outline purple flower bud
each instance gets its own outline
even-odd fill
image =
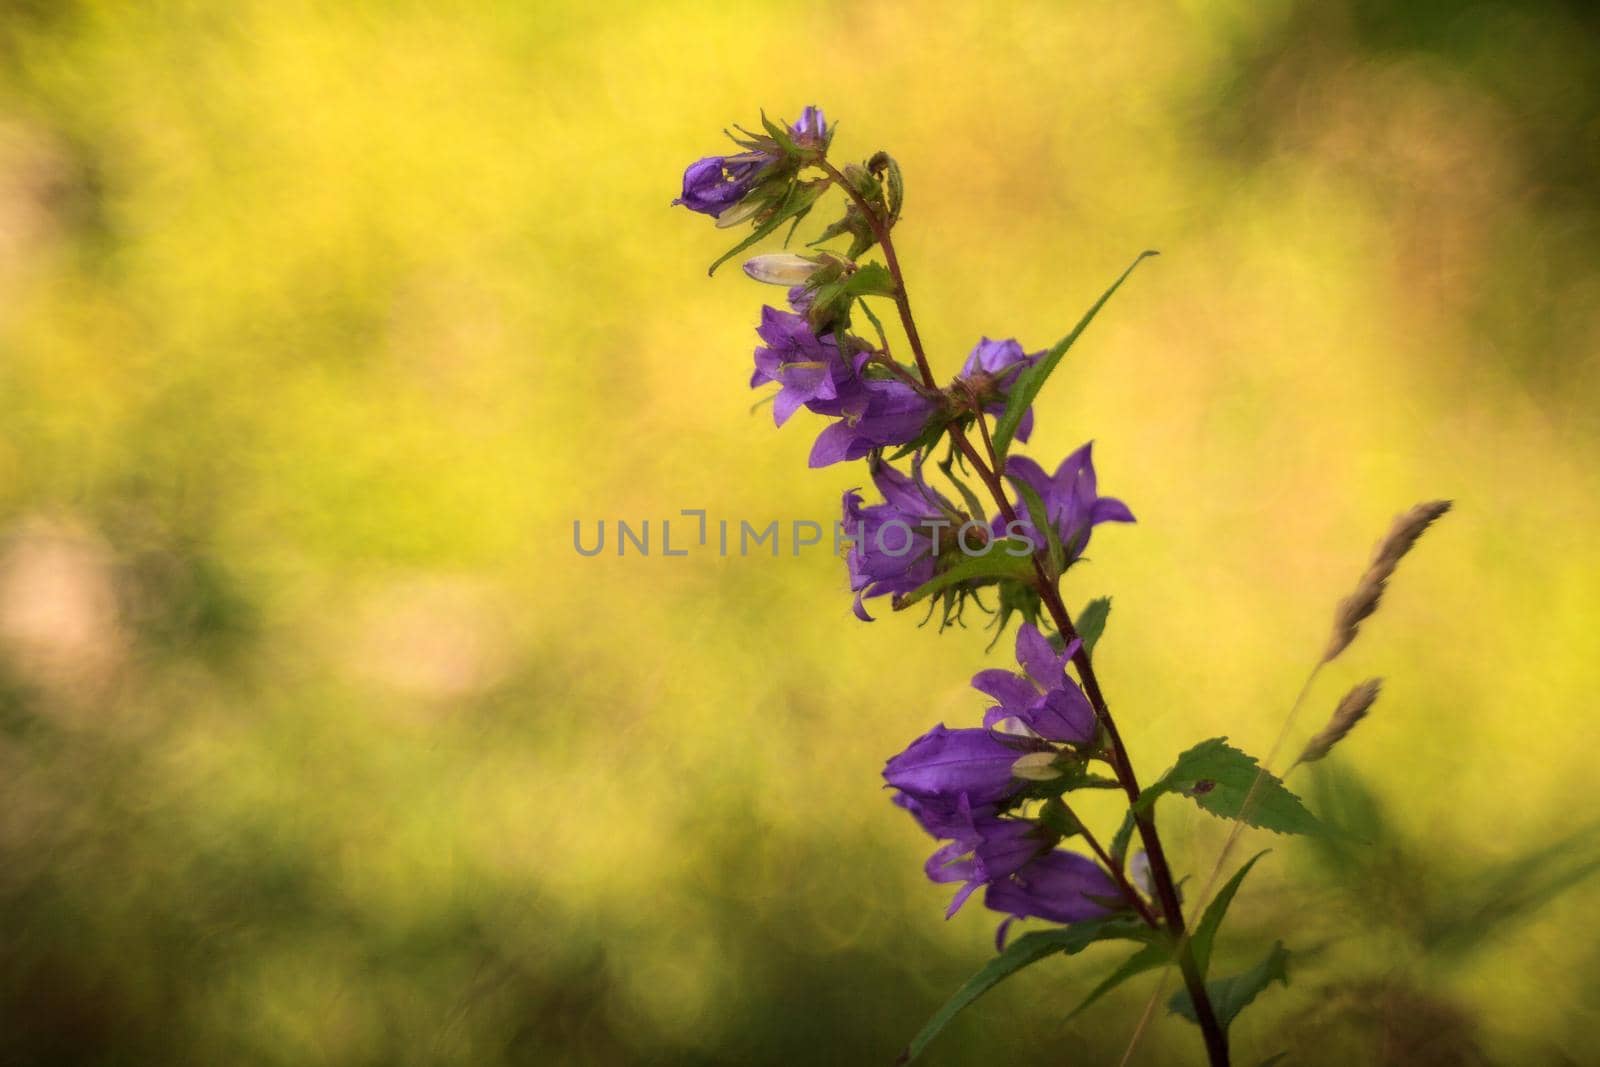
[[[997,341],[984,337],[970,353],[960,376],[977,394],[987,413],[997,417],[1003,413],[1012,387],[1023,370],[1037,362],[1045,353],[1025,353],[1019,342],[1013,339]],[[1031,405],[1020,420],[1015,436],[1016,440],[1028,442],[1033,426],[1033,413]]]
[[[737,204],[749,190],[764,160],[748,153],[740,156],[706,156],[691,165],[684,171],[682,193],[672,204],[685,206],[693,211],[715,217]]]
[[[1022,738],[1010,738],[979,728],[950,730],[939,724],[910,744],[904,751],[887,761],[883,774],[888,784],[917,799],[953,803],[963,793],[973,805],[994,804],[1017,793],[1023,784],[1011,776],[1010,768],[1020,754],[1039,745]]]
[[[822,110],[814,106],[807,105],[791,128],[796,143],[803,147],[824,147],[827,142],[827,127]]]

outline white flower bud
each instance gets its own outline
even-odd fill
[[[752,278],[758,281],[787,287],[803,284],[819,269],[819,264],[812,259],[793,253],[772,253],[756,256],[745,262],[744,271]]]
[[[1027,753],[1016,760],[1011,769],[1012,775],[1018,778],[1037,781],[1049,781],[1060,777],[1063,772],[1055,763],[1058,754],[1051,751]]]

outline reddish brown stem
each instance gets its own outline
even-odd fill
[[[1153,819],[1147,811],[1134,815],[1134,823],[1149,860],[1151,879],[1202,1034],[1211,1067],[1229,1067],[1227,1038],[1219,1023],[1186,934],[1185,923],[1173,876]],[[895,284],[894,300],[923,383],[930,388],[938,388],[912,315],[904,279],[887,225],[878,213],[831,162],[821,158],[817,163],[852,200],[871,228]],[[1106,736],[1112,767],[1132,809],[1136,807],[1140,792],[1138,780],[1093,668],[1088,651],[1080,644],[1072,658],[1083,687]],[[951,438],[981,478],[1008,523],[1018,519],[1003,485],[998,455],[989,436],[982,411],[975,413],[989,457],[986,464],[961,427],[953,423],[947,428]],[[1070,644],[1078,635],[1060,593],[1058,582],[1036,554],[1033,558],[1037,589],[1061,637]]]

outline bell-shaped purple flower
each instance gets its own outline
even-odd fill
[[[1043,352],[1025,353],[1019,342],[1014,339],[996,341],[985,337],[972,349],[959,376],[977,396],[988,414],[998,417],[1004,410],[1012,387],[1023,370],[1042,358]],[[1034,424],[1033,411],[1031,405],[1020,420],[1014,439],[1024,442],[1028,441]]]
[[[1005,474],[1014,481],[1026,483],[1040,495],[1049,521],[1056,527],[1069,563],[1079,558],[1087,545],[1093,526],[1105,522],[1135,522],[1134,515],[1120,499],[1098,496],[1091,441],[1064,459],[1053,475],[1047,475],[1037,463],[1027,457],[1013,456],[1007,460]],[[1020,514],[1027,514],[1019,500],[1017,507]]]
[[[883,502],[863,507],[861,495],[853,489],[843,494],[843,526],[852,543],[846,559],[852,592],[856,593],[853,612],[864,621],[872,621],[862,602],[867,598],[911,592],[935,577],[946,536],[952,532],[960,519],[952,504],[923,481],[920,455],[916,456],[909,477],[883,461],[875,465],[872,474],[874,484],[883,497]]]
[[[971,813],[964,796],[957,812],[966,820],[954,827],[953,840],[936,851],[925,864],[925,874],[935,883],[964,882],[949,905],[945,917],[952,917],[976,889],[996,880],[1006,878],[1054,847],[1056,836],[1032,820]]]
[[[751,379],[752,388],[771,382],[779,383],[780,389],[774,400],[773,413],[776,424],[782,426],[799,407],[815,403],[837,401],[841,390],[853,387],[854,372],[841,351],[834,336],[819,337],[813,333],[804,316],[764,306],[757,332],[765,344],[754,352],[755,369]]]
[[[858,378],[833,404],[810,405],[818,414],[839,415],[839,420],[823,430],[816,440],[809,458],[809,465],[815,468],[864,457],[875,449],[909,443],[918,437],[937,408],[937,402],[899,379]]]
[[[1059,654],[1033,623],[1023,623],[1017,631],[1016,656],[1025,673],[1019,674],[999,668],[981,671],[972,678],[972,686],[998,702],[985,714],[984,725],[992,729],[1008,721],[1019,723],[1033,734],[1052,741],[1065,742],[1087,742],[1095,736],[1096,717],[1092,706],[1077,684],[1065,674],[1065,668],[1078,646],[1076,641]]]
[[[996,804],[1017,793],[1026,784],[1012,775],[1011,766],[1028,751],[1038,750],[1042,745],[1024,738],[1010,737],[979,728],[949,730],[941,723],[911,743],[905,750],[888,760],[882,773],[887,783],[918,800],[957,804],[963,793],[972,806]]]
[[[1118,899],[1119,891],[1111,877],[1090,858],[1058,848],[1029,861],[1009,877],[991,882],[985,894],[985,907],[1019,918],[1038,918],[1065,924],[1103,917],[1115,910],[1101,901]]]
[[[917,798],[897,791],[892,798],[892,803],[908,812],[922,829],[935,839],[954,839],[967,831],[973,819],[980,819],[994,816],[999,810],[997,805],[972,806],[965,795]]]

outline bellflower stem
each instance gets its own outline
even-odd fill
[[[1182,907],[1153,817],[1148,812],[1134,815],[1134,822],[1149,861],[1151,879],[1201,1031],[1211,1067],[1227,1067],[1230,1062],[1226,1036],[1218,1021],[1188,939]],[[871,228],[895,285],[894,298],[903,328],[924,385],[933,390],[938,387],[916,327],[904,279],[888,227],[878,213],[831,162],[822,157],[815,162],[853,202]],[[1073,657],[1085,693],[1106,733],[1113,768],[1131,807],[1141,795],[1138,780],[1095,674],[1088,651],[1081,644]],[[987,463],[961,428],[953,423],[947,428],[951,438],[978,474],[1008,522],[1018,519],[1004,486],[998,457],[981,411],[976,412],[976,421],[981,430],[988,459]],[[1055,580],[1036,554],[1033,561],[1038,591],[1061,637],[1070,644],[1078,637]]]

